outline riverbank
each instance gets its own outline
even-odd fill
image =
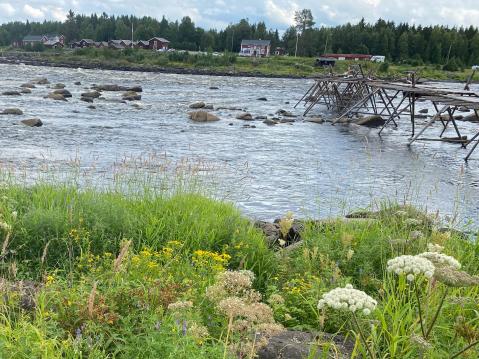
[[[169,53],[163,54],[142,50],[135,50],[124,52],[120,52],[107,49],[76,49],[78,50],[46,51],[38,53],[7,50],[1,52],[0,63],[8,63],[15,64],[22,63],[34,66],[51,66],[58,67],[109,70],[201,75],[249,77],[284,78],[310,78],[323,74],[329,70],[315,67],[315,58],[275,57],[254,59],[238,57],[234,55],[222,55],[218,56],[182,53]],[[364,72],[373,72],[377,77],[389,79],[404,78],[407,71],[417,71],[422,80],[465,82],[472,73],[471,69],[467,69],[451,72],[442,70],[440,66],[427,65],[419,66],[414,66],[406,64],[391,64],[385,67],[378,63],[362,62]],[[341,61],[336,63],[335,72],[340,73],[346,72],[349,66],[357,62]]]
[[[278,241],[269,241],[266,235],[232,205],[187,192],[167,195],[149,189],[130,197],[113,190],[99,191],[56,184],[41,184],[31,187],[10,184],[0,187],[0,236],[1,250],[0,283],[4,292],[0,309],[0,353],[2,357],[84,357],[107,358],[155,357],[161,352],[164,357],[227,358],[277,358],[287,342],[289,359],[329,352],[344,358],[365,356],[368,349],[378,358],[387,355],[404,358],[450,357],[463,350],[474,357],[479,326],[475,311],[479,295],[477,274],[479,270],[477,238],[464,238],[456,231],[438,229],[435,216],[409,206],[385,205],[372,212],[357,212],[350,220],[305,221],[299,229],[293,213],[286,214],[273,226],[280,234]],[[399,255],[419,255],[424,257],[406,257],[434,268],[434,278],[421,267],[401,268],[389,260]],[[325,294],[340,286],[357,304],[333,305]],[[301,242],[287,237],[291,232],[300,233]],[[394,264],[397,275],[386,271]],[[353,292],[346,284],[352,284],[359,292]],[[422,309],[418,312],[417,298]]]

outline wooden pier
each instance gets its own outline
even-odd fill
[[[332,124],[353,122],[361,117],[374,116],[384,122],[378,133],[380,136],[388,125],[398,127],[405,117],[411,124],[411,136],[408,142],[409,146],[418,141],[441,141],[454,143],[470,150],[464,158],[467,162],[479,144],[479,124],[476,132],[470,139],[462,135],[456,116],[458,112],[473,114],[479,122],[479,94],[469,90],[473,74],[468,80],[463,90],[456,90],[443,87],[417,83],[415,72],[409,73],[406,79],[398,81],[389,81],[372,78],[370,74],[365,75],[360,67],[342,76],[332,74],[316,78],[314,83],[294,107],[304,104],[304,117],[317,106],[325,106],[330,112],[335,114]],[[436,123],[441,123],[441,132],[437,138],[422,137],[428,129]],[[427,103],[429,108],[434,109],[432,114],[417,113],[418,103]],[[455,137],[444,137],[447,128],[453,129]],[[417,131],[418,119],[430,119]]]

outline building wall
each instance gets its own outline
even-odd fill
[[[270,46],[266,46],[248,45],[241,45],[241,54],[245,56],[269,56],[270,54]]]

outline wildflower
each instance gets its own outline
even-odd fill
[[[17,211],[13,211],[11,214],[12,219],[15,220],[17,219],[18,215]]]
[[[456,267],[450,266],[444,266],[436,268],[434,276],[437,280],[451,287],[463,287],[474,286],[479,285],[479,277],[471,275],[463,271],[458,270]]]
[[[446,266],[450,266],[454,268],[459,269],[461,268],[461,264],[454,258],[445,254],[436,252],[426,252],[419,254],[418,257],[423,258],[425,258],[432,262],[436,267]]]
[[[427,350],[432,348],[433,347],[431,343],[430,343],[425,339],[421,336],[415,335],[417,334],[412,334],[410,338],[411,343],[415,344],[416,345],[423,350]]]
[[[237,297],[228,297],[228,298],[221,300],[218,304],[218,310],[227,316],[233,318],[244,315],[244,310],[245,304],[243,300]]]
[[[0,220],[0,229],[4,230],[6,232],[10,232],[11,228],[11,226],[5,222],[1,222]]]
[[[168,310],[175,312],[191,309],[193,307],[193,303],[190,301],[178,301],[168,305]]]
[[[353,251],[355,250],[349,249],[346,255],[347,260],[351,260],[355,252]]]
[[[407,255],[403,255],[390,260],[387,263],[387,272],[393,272],[398,275],[406,275],[408,281],[413,281],[416,275],[422,274],[428,278],[430,278],[433,276],[435,268],[432,262],[426,258],[415,256]]]
[[[276,306],[284,304],[285,302],[284,298],[281,295],[277,294],[273,294],[269,297],[268,301],[271,305]]]
[[[424,234],[420,231],[415,230],[417,231],[413,231],[410,233],[410,237],[412,240],[416,240],[421,238],[424,237]]]
[[[408,226],[415,227],[413,226],[418,226],[422,225],[422,221],[418,219],[414,218],[408,218],[404,220],[404,224]]]
[[[197,340],[198,344],[202,344],[204,339],[208,337],[209,333],[207,327],[204,326],[193,322],[188,329],[188,333]]]
[[[369,315],[376,307],[377,303],[378,302],[364,292],[353,288],[349,283],[345,288],[336,288],[322,295],[322,299],[318,303],[318,309],[322,309],[328,307],[339,310],[346,310],[351,312],[362,311],[364,315]]]
[[[441,245],[433,243],[428,243],[427,246],[429,252],[433,252],[440,253],[443,251],[444,247],[441,246]]]
[[[406,217],[408,215],[407,211],[401,210],[398,211],[394,214],[399,217]]]

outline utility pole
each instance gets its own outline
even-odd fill
[[[234,28],[232,31],[231,47],[231,54],[233,51],[233,47],[234,33]]]
[[[133,48],[134,32],[133,22],[132,20],[131,27],[131,48]]]

